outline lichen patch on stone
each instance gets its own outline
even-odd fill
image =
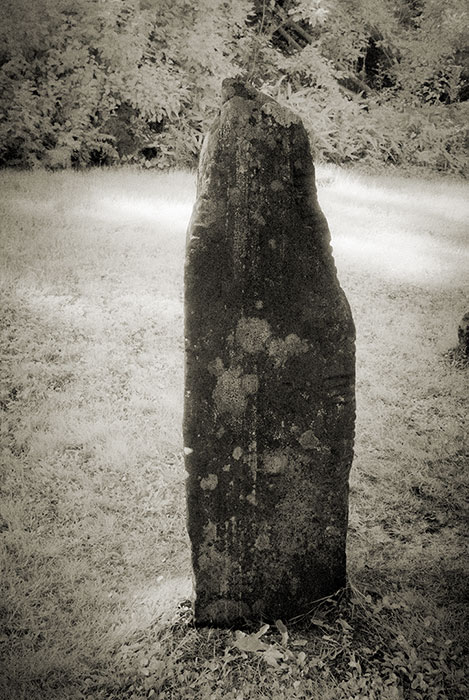
[[[241,457],[243,453],[243,449],[240,447],[238,446],[234,448],[232,455],[235,460],[238,461]]]
[[[277,450],[268,452],[263,455],[262,460],[263,466],[265,471],[270,474],[276,474],[283,473],[287,469],[288,465],[289,458],[287,453],[281,450]]]
[[[305,449],[316,449],[316,450],[320,448],[320,443],[318,439],[312,430],[308,430],[301,434],[301,435],[298,439],[301,445]]]
[[[253,374],[247,374],[242,377],[242,387],[245,392],[249,395],[253,394],[257,392],[259,387],[259,381],[257,375]]]
[[[326,537],[336,538],[340,537],[342,533],[340,528],[336,526],[327,526],[325,529],[325,533]]]
[[[275,102],[269,102],[264,103],[261,108],[262,112],[266,115],[272,116],[275,121],[282,126],[288,127],[289,125],[301,123],[299,117],[291,111]]]
[[[208,521],[203,528],[203,540],[206,545],[211,545],[216,541],[217,535],[217,524],[212,521]]]
[[[237,367],[223,370],[217,377],[217,383],[213,393],[213,398],[219,414],[228,413],[235,417],[241,417],[246,409],[249,396],[257,392],[258,388],[258,380],[256,375],[252,374],[243,375],[241,367]]]
[[[220,376],[223,373],[224,369],[224,365],[222,359],[218,357],[208,365],[208,371],[212,374],[216,376]]]
[[[266,532],[262,532],[256,539],[254,544],[255,544],[256,549],[261,550],[268,550],[271,545],[270,537],[269,536]]]
[[[263,350],[267,341],[271,335],[271,331],[269,323],[265,319],[255,318],[254,317],[248,318],[243,316],[238,322],[236,330],[236,341],[244,351],[250,354],[258,353]]]
[[[268,353],[273,359],[276,367],[283,367],[289,358],[295,356],[308,352],[309,348],[308,342],[299,338],[296,334],[289,334],[284,340],[280,338],[271,338],[268,348]]]
[[[257,505],[257,500],[255,491],[254,489],[251,493],[246,496],[246,501],[247,501],[252,505]]]
[[[272,181],[270,185],[270,189],[275,192],[278,192],[283,190],[284,188],[284,186],[281,181],[275,180],[273,181]]]
[[[253,215],[253,218],[255,222],[262,226],[266,226],[266,222],[264,218],[260,213],[256,211]]]
[[[215,474],[210,474],[206,477],[201,479],[200,483],[200,487],[204,490],[208,490],[211,491],[215,489],[217,487],[218,483],[218,476]]]
[[[319,452],[323,454],[330,452],[330,448],[318,439],[314,431],[310,429],[301,434],[298,440],[303,449],[308,450],[313,450]]]

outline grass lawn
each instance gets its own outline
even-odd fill
[[[316,602],[308,616],[269,627],[226,631],[192,628],[190,620],[190,556],[186,528],[181,428],[183,388],[183,269],[185,232],[195,195],[194,177],[186,173],[163,174],[130,170],[97,170],[84,173],[0,172],[3,201],[0,205],[0,351],[1,487],[0,698],[7,700],[134,700],[150,697],[160,700],[204,700],[453,699],[469,697],[463,662],[467,647],[467,487],[469,403],[468,367],[456,351],[458,321],[469,308],[468,187],[457,181],[358,176],[325,166],[318,169],[319,199],[329,222],[339,277],[351,304],[357,328],[357,437],[351,485],[348,553],[350,588],[337,598]]]

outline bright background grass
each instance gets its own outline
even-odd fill
[[[463,698],[462,653],[467,639],[464,596],[467,577],[464,516],[467,502],[469,371],[451,350],[457,345],[457,324],[469,307],[468,187],[442,178],[434,181],[358,176],[329,167],[318,169],[319,198],[330,225],[338,274],[351,304],[357,328],[357,438],[351,486],[348,558],[351,584],[354,640],[344,622],[329,629],[309,625],[303,662],[273,669],[255,654],[232,650],[232,633],[191,629],[176,606],[190,595],[190,557],[186,531],[181,427],[183,388],[183,270],[185,233],[195,195],[194,175],[186,173],[158,174],[133,170],[96,170],[84,173],[0,172],[1,356],[0,401],[2,469],[0,515],[1,570],[0,695],[4,699],[67,698],[270,698]],[[363,661],[359,673],[350,659],[355,644]],[[341,645],[342,656],[330,651]]]

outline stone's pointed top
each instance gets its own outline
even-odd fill
[[[223,104],[236,96],[241,97],[247,100],[257,100],[260,94],[255,88],[247,83],[242,77],[238,76],[239,77],[224,79],[222,85],[222,102]]]
[[[241,76],[234,77],[223,80],[222,85],[222,104],[224,105],[235,97],[241,98],[247,102],[255,102],[256,106],[260,107],[264,115],[270,115],[273,121],[280,125],[287,127],[293,124],[302,124],[299,116],[286,107],[281,105],[270,96],[258,90],[250,84]],[[249,110],[255,105],[243,105]]]

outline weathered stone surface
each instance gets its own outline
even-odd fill
[[[458,335],[459,347],[462,354],[469,357],[469,313],[466,313],[461,320],[458,329]]]
[[[188,232],[185,279],[186,384],[184,426],[187,479],[188,519],[195,584],[195,623],[229,625],[241,618],[288,618],[308,610],[314,600],[334,592],[345,584],[345,546],[348,511],[348,476],[352,461],[355,408],[354,379],[354,327],[349,306],[336,277],[327,223],[317,203],[314,172],[307,135],[298,117],[261,93],[234,81],[224,81],[222,109],[206,138],[199,167],[197,199]]]

